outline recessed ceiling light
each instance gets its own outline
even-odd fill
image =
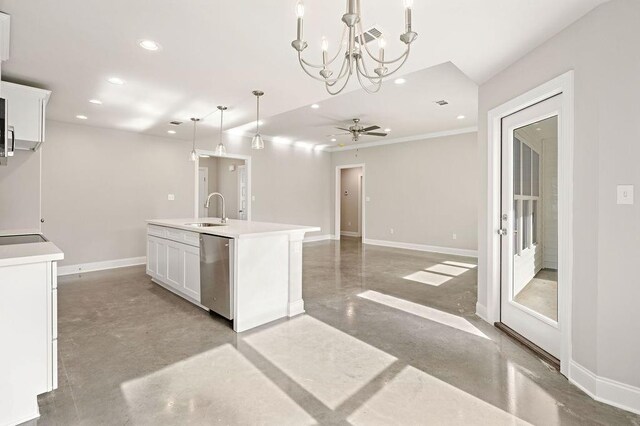
[[[385,128],[384,130],[385,132],[389,132],[392,130],[389,128]]]
[[[312,107],[310,108],[314,109],[318,109],[320,106],[318,104],[314,104],[310,106]]]
[[[156,42],[151,40],[140,40],[138,43],[140,47],[141,47],[146,50],[153,51],[157,51],[161,49],[161,45]]]
[[[110,77],[109,79],[108,77],[108,82],[110,82],[112,84],[119,85],[123,85],[125,81],[120,78],[116,77]]]
[[[463,115],[460,115],[456,117],[458,118],[456,119],[461,120],[467,118]]]
[[[331,142],[335,142],[338,140],[335,138],[331,138],[330,140]]]
[[[88,117],[84,115],[76,115],[76,117],[77,119],[86,120],[88,119]]]
[[[98,105],[102,105],[102,101],[96,99],[92,99],[88,101],[90,102],[90,103]]]
[[[172,134],[176,134],[176,131],[172,130],[168,130],[167,133]]]
[[[397,78],[399,79],[394,80],[394,83],[398,85],[400,85],[406,83],[406,79],[402,78]]]

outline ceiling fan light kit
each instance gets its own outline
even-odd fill
[[[361,15],[360,0],[347,0],[347,11],[342,17],[342,21],[345,25],[340,44],[346,46],[346,51],[341,55],[343,49],[339,49],[335,56],[329,57],[329,44],[325,37],[322,41],[322,64],[313,64],[302,58],[302,52],[308,47],[308,43],[303,39],[304,17],[304,5],[303,0],[298,0],[296,5],[297,25],[297,38],[290,44],[298,53],[298,59],[301,67],[309,76],[324,83],[328,93],[335,95],[343,91],[354,73],[362,87],[368,93],[375,93],[379,91],[384,79],[396,73],[404,64],[409,56],[411,44],[416,40],[418,34],[412,30],[412,16],[413,0],[404,0],[405,14],[405,31],[399,38],[406,46],[404,53],[397,58],[387,61],[385,57],[386,39],[380,34],[378,38],[378,55],[373,54],[367,45],[370,40],[366,40],[361,21]],[[335,72],[329,68],[340,56],[344,58],[337,74],[334,78]],[[371,75],[365,61],[365,55],[373,60],[375,67]],[[399,64],[390,72],[387,65]],[[312,72],[317,71],[319,77]],[[366,87],[371,84],[373,88]]]
[[[372,131],[380,129],[380,126],[375,125],[364,128],[360,123],[360,118],[354,118],[353,121],[355,123],[347,128],[339,127],[335,128],[341,130],[348,132],[343,135],[351,135],[352,141],[357,142],[362,135],[371,136],[376,136],[383,137],[387,136],[387,133],[377,132]],[[344,144],[339,144],[340,146],[344,146]]]

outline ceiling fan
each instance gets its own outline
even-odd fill
[[[375,125],[367,127],[366,128],[359,124],[360,120],[359,118],[354,118],[353,121],[355,123],[347,128],[340,127],[336,127],[337,129],[347,131],[348,133],[343,133],[344,136],[350,134],[352,137],[352,141],[358,142],[361,135],[374,136],[384,137],[387,136],[387,133],[373,132],[375,130],[380,129],[380,126]]]

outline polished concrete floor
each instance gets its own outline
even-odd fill
[[[541,269],[535,276],[516,296],[514,300],[518,303],[523,305],[557,322],[558,314],[558,274],[557,270]]]
[[[476,260],[395,249],[361,245],[354,240],[305,244],[304,261],[304,292],[307,314],[288,320],[282,320],[242,334],[234,334],[226,321],[213,317],[152,283],[141,266],[61,278],[59,284],[59,390],[40,396],[41,425],[209,425],[299,425],[310,424],[351,425],[471,425],[640,424],[640,417],[594,401],[532,354],[474,315],[476,296]],[[443,280],[414,280],[405,278],[421,271],[443,276]]]

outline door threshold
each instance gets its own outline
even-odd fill
[[[560,360],[555,357],[523,336],[507,326],[501,322],[495,322],[494,326],[519,343],[531,351],[542,360],[560,372]]]

